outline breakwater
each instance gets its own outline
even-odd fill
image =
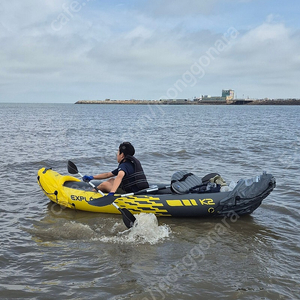
[[[300,105],[300,99],[259,99],[255,100],[245,99],[236,99],[229,101],[205,101],[199,100],[177,99],[173,100],[80,100],[74,103],[77,104],[102,104],[107,105],[111,104],[142,105]]]

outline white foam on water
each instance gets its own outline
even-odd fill
[[[100,241],[110,243],[108,242],[119,243],[126,243],[145,244],[149,243],[150,244],[155,244],[170,236],[171,230],[168,225],[164,224],[162,225],[158,225],[157,217],[153,214],[145,213],[141,213],[136,215],[135,214],[136,220],[133,227],[129,229],[122,232],[118,232],[117,235],[111,236],[104,236],[99,239]],[[114,227],[117,228],[117,226]]]

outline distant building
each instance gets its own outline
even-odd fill
[[[206,102],[210,102],[227,103],[233,100],[234,98],[234,90],[228,89],[230,90],[222,90],[222,96],[216,96],[204,95],[201,97],[201,101]]]
[[[229,100],[233,100],[234,98],[234,90],[228,89],[230,90],[222,90],[222,97],[225,97],[226,101]]]

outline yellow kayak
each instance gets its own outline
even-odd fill
[[[192,192],[181,194],[175,193],[172,189],[165,187],[156,189],[155,191],[143,194],[126,196],[122,195],[116,195],[114,203],[118,205],[121,209],[127,208],[132,214],[141,213],[153,213],[158,216],[189,217],[226,216],[233,213],[240,215],[251,214],[255,209],[259,207],[263,199],[267,197],[274,188],[276,184],[274,177],[270,174],[264,172],[262,175],[254,177],[257,179],[251,181],[242,179],[238,181],[236,186],[232,191],[216,192]],[[41,188],[47,197],[52,201],[64,207],[72,209],[101,213],[105,213],[120,214],[120,211],[112,204],[101,206],[102,196],[98,192],[94,192],[88,183],[82,181],[75,177],[68,175],[62,175],[48,168],[41,168],[38,172],[37,180]]]

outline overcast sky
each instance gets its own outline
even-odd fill
[[[160,0],[128,0],[124,1],[68,0],[0,0],[0,102],[50,102],[73,103],[79,100],[129,99],[193,98],[202,95],[220,96],[222,89],[234,89],[238,98],[246,97],[255,98],[300,98],[300,1],[296,0]]]

